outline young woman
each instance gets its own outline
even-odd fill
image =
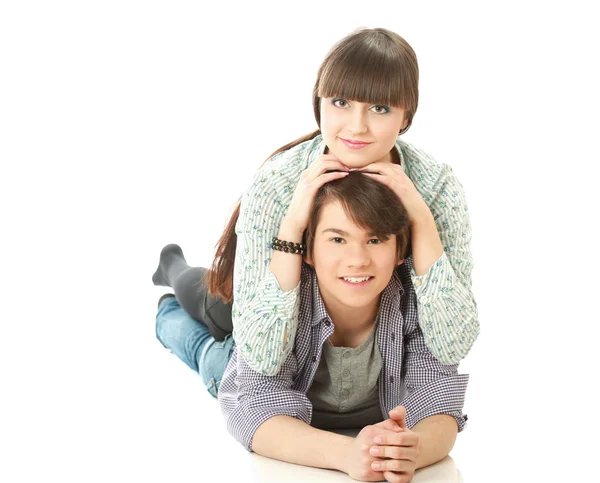
[[[419,320],[427,347],[443,364],[453,364],[465,357],[479,334],[477,308],[471,289],[472,259],[470,249],[471,230],[463,188],[450,169],[399,138],[411,125],[418,103],[418,67],[415,53],[408,43],[398,35],[385,29],[362,29],[346,37],[333,47],[319,69],[313,93],[313,106],[318,130],[283,147],[273,154],[255,176],[250,187],[243,196],[218,245],[212,270],[195,270],[180,286],[204,291],[201,306],[189,305],[183,289],[175,292],[183,307],[192,315],[207,324],[215,338],[221,339],[232,330],[242,356],[253,370],[266,375],[274,375],[280,370],[292,349],[298,325],[301,261],[297,258],[271,248],[272,237],[292,243],[300,242],[307,223],[312,197],[323,184],[341,177],[351,170],[360,170],[392,189],[406,207],[411,229],[411,247],[414,264],[410,275],[415,288]],[[158,285],[170,285],[160,266],[152,280]],[[161,260],[170,259],[172,247],[166,247]],[[234,306],[224,305],[220,298]],[[189,300],[197,300],[193,292]]]
[[[426,347],[418,322],[416,294],[411,279],[412,257],[405,259],[410,240],[410,217],[393,190],[360,173],[355,172],[323,185],[309,208],[305,244],[300,246],[300,253],[280,252],[286,256],[305,262],[301,272],[299,321],[294,344],[280,371],[274,376],[259,374],[241,357],[242,349],[228,335],[222,343],[211,337],[207,326],[188,315],[173,296],[161,299],[156,322],[158,339],[201,375],[211,394],[217,395],[230,432],[248,449],[268,457],[299,464],[340,470],[361,481],[410,481],[416,469],[442,460],[452,448],[458,431],[463,429],[466,419],[462,411],[468,376],[457,374],[457,365],[442,365]],[[329,429],[362,428],[356,438],[335,434]],[[177,262],[164,267],[172,273],[188,269],[181,256]]]

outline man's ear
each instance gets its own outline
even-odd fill
[[[314,268],[312,260],[309,254],[308,253],[303,256],[303,261],[310,266]]]

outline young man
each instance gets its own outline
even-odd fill
[[[265,456],[298,464],[341,470],[359,481],[411,481],[415,470],[441,460],[452,448],[458,431],[463,429],[466,419],[462,411],[468,376],[457,374],[457,365],[442,365],[426,347],[418,322],[415,294],[410,275],[412,258],[405,259],[410,238],[408,217],[400,201],[390,189],[358,172],[325,184],[315,196],[301,254],[288,252],[288,256],[305,256],[301,279],[299,323],[292,352],[275,377],[257,373],[247,365],[230,337],[216,343],[203,324],[186,315],[173,297],[162,301],[157,319],[157,335],[162,342],[202,375],[212,394],[217,394],[229,431],[248,449]],[[340,435],[329,430],[343,428],[362,428],[356,438]]]

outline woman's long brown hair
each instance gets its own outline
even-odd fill
[[[400,134],[406,132],[411,124],[418,105],[418,85],[419,75],[416,55],[411,47],[402,37],[386,29],[361,29],[344,38],[332,48],[319,68],[313,91],[313,108],[317,124],[320,128],[320,98],[325,97],[339,97],[356,101],[395,106],[401,106],[405,109],[408,123]],[[208,289],[211,294],[221,297],[225,303],[233,300],[233,276],[237,238],[235,228],[240,212],[239,200],[223,233],[216,245],[216,251],[212,266],[208,276]],[[267,158],[263,164],[274,155],[287,150],[303,142],[313,139],[320,134],[320,129],[297,139],[278,149]]]

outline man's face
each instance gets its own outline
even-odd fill
[[[322,297],[328,309],[343,308],[370,309],[378,304],[380,295],[391,279],[394,269],[401,261],[397,262],[396,236],[392,235],[386,240],[382,240],[355,224],[348,216],[340,203],[334,201],[325,203],[321,210],[312,250],[306,261],[314,267]]]

